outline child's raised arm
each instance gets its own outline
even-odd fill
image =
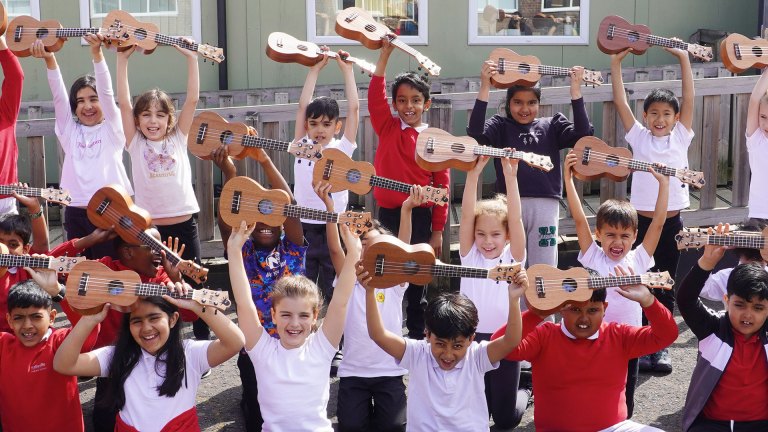
[[[564,166],[564,179],[567,201],[575,226],[580,250],[582,254],[586,253],[594,241],[592,236],[592,232],[581,204],[573,179],[573,168],[578,161],[578,157],[571,150],[566,156]]]
[[[316,84],[320,71],[328,62],[328,54],[322,53],[323,58],[320,62],[310,67],[309,68],[299,100],[295,120],[295,128],[294,139],[299,139],[307,134],[307,131],[305,127],[306,117],[306,109],[313,97]],[[328,46],[322,46],[321,49],[324,52],[328,50]]]
[[[682,102],[680,106],[680,113],[679,122],[690,132],[692,129],[694,108],[693,108],[695,93],[692,70],[688,52],[677,48],[663,48],[678,58],[681,69],[682,91]]]
[[[122,52],[118,51],[116,63],[116,78],[118,103],[120,111],[125,139],[125,147],[129,147],[137,131],[133,110],[128,78],[128,60],[137,47],[135,45]]]
[[[376,65],[376,69],[373,75],[375,76],[384,77],[386,76],[386,68],[389,58],[391,54],[394,49],[394,45],[391,44],[390,35],[386,35],[381,37],[382,42],[382,46],[380,49],[380,54]],[[393,94],[393,99],[395,96]]]
[[[491,77],[497,73],[497,66],[495,62],[491,60],[485,60],[481,68],[481,76],[480,74],[481,81],[479,90],[476,99],[484,102],[488,102],[490,93],[491,85]]]
[[[377,304],[375,289],[366,285],[370,278],[367,271],[363,270],[362,267],[358,267],[358,278],[366,290],[366,321],[369,337],[384,351],[398,361],[402,360],[404,354],[406,349],[406,343],[403,337],[395,334],[387,330],[384,326]]]
[[[13,192],[12,195],[17,201],[27,208],[31,220],[32,236],[33,243],[30,249],[30,253],[48,253],[50,248],[49,243],[49,235],[47,223],[45,219],[43,210],[40,201],[35,197],[27,197]],[[15,183],[16,186],[29,187],[24,183]]]
[[[412,233],[412,209],[423,204],[426,200],[423,187],[419,185],[412,185],[409,196],[403,203],[401,207],[401,214],[398,234],[398,238],[404,242],[410,244]]]
[[[626,133],[629,132],[635,124],[636,120],[627,101],[622,75],[621,62],[633,49],[629,48],[619,53],[611,55],[611,81],[613,96],[613,101]]]
[[[505,178],[507,194],[508,229],[510,245],[510,251],[515,261],[522,263],[526,258],[526,234],[522,219],[521,201],[519,193],[517,177],[518,169],[518,159],[503,158],[501,161]]]
[[[93,331],[106,317],[110,309],[110,305],[108,302],[98,314],[82,316],[72,330],[59,347],[54,357],[53,364],[54,370],[64,375],[77,376],[101,376],[101,368],[97,356],[92,352],[81,353],[82,348],[89,336]]]
[[[338,224],[329,221],[326,224],[327,243],[333,267],[336,274],[341,274],[345,258],[345,254],[342,247],[338,228]],[[329,191],[331,190],[332,184],[320,181],[314,187],[315,193],[322,199],[326,206],[326,211],[334,213],[334,203]]]
[[[502,337],[489,342],[487,349],[489,359],[492,364],[501,360],[515,348],[520,342],[522,338],[522,321],[519,301],[524,291],[528,286],[528,278],[524,269],[515,275],[514,283],[508,284],[509,306],[509,311],[507,324],[505,332]]]
[[[188,135],[194,116],[196,107],[199,100],[199,67],[196,52],[174,45],[174,48],[186,57],[188,78],[187,81],[187,88],[185,101],[177,120],[177,126],[184,135]],[[182,38],[182,40],[189,44],[193,44],[195,42],[188,39]]]
[[[477,200],[477,189],[480,177],[484,168],[490,159],[488,156],[479,156],[475,166],[467,173],[463,195],[462,202],[461,222],[459,226],[460,254],[463,258],[467,255],[471,249],[474,242],[475,209]]]
[[[354,288],[356,279],[356,263],[359,261],[362,249],[360,240],[346,225],[342,225],[341,230],[345,244],[347,248],[347,254],[340,274],[322,326],[322,330],[328,340],[334,347],[338,347],[342,337],[347,311],[348,302]]]
[[[768,91],[768,67],[763,69],[763,70],[761,75],[753,89],[750,97],[746,122],[746,136],[752,136],[759,127],[760,117],[760,105],[761,101],[766,95]]]
[[[256,307],[251,297],[251,291],[242,257],[242,247],[253,231],[256,224],[249,226],[243,220],[240,226],[233,229],[227,243],[228,262],[230,281],[234,298],[237,305],[238,324],[244,336],[246,350],[251,350],[256,344],[264,332]]]
[[[670,176],[663,175],[652,169],[651,172],[659,183],[659,190],[653,217],[646,234],[643,240],[642,244],[648,255],[653,256],[655,250],[658,244],[666,218],[668,205],[669,188]]]
[[[352,64],[343,60],[343,58],[349,57],[349,53],[339,50],[336,59],[339,66],[344,76],[345,86],[345,92],[347,99],[347,114],[345,122],[345,126],[344,135],[350,143],[355,143],[357,139],[357,133],[359,121],[359,98]]]

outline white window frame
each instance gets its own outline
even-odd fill
[[[526,44],[533,45],[589,45],[589,20],[590,0],[581,0],[581,4],[580,8],[571,10],[580,10],[579,27],[581,33],[577,36],[540,36],[522,35],[518,36],[504,35],[493,35],[485,36],[477,34],[478,22],[478,12],[479,4],[478,0],[469,0],[468,17],[468,45],[522,45]]]
[[[182,36],[191,38],[198,42],[202,40],[201,9],[201,0],[191,0],[191,13],[192,27],[193,35],[168,35],[171,36]],[[90,14],[91,6],[91,0],[79,0],[80,8],[80,23],[81,27],[86,28],[92,27],[91,18],[103,18],[107,14]],[[135,13],[130,14],[141,21],[141,17],[162,16],[178,16],[178,0],[175,0],[177,5],[177,12],[157,12]],[[88,45],[84,40],[80,43],[83,45]]]
[[[541,0],[541,8],[542,12],[560,12],[573,11],[577,11],[581,8],[579,7],[574,7],[572,6],[573,2],[573,0],[567,0],[572,5],[565,7],[545,8],[544,5],[545,0]]]
[[[307,29],[308,41],[319,44],[338,45],[356,45],[360,44],[359,42],[344,38],[340,36],[318,36],[316,33],[317,29],[316,24],[316,13],[315,0],[306,0],[307,20]],[[411,45],[428,45],[428,0],[420,0],[418,3],[418,15],[419,19],[418,26],[418,35],[412,36],[399,36],[398,38],[405,43]]]
[[[40,18],[40,0],[29,0],[30,8],[30,15],[34,18],[39,20]],[[19,15],[11,15],[6,7],[6,12],[8,13],[8,17],[9,21]]]

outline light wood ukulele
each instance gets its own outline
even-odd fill
[[[47,201],[65,206],[66,206],[72,201],[71,197],[67,191],[63,189],[49,188],[38,188],[9,185],[0,185],[0,194],[5,195],[14,192],[18,193],[20,195],[31,197],[40,197]]]
[[[5,32],[7,28],[8,20],[7,10],[6,9],[1,0],[0,2],[0,36],[2,36]]]
[[[10,254],[8,247],[4,244],[0,242],[0,278],[6,275],[8,267],[19,267],[17,268],[27,267],[37,269],[50,269],[54,270],[58,273],[67,273],[71,271],[72,267],[78,263],[85,261],[87,257],[36,257],[25,255],[18,255]]]
[[[724,66],[730,71],[738,74],[752,67],[759,68],[763,68],[768,65],[768,41],[762,38],[756,38],[752,39],[740,34],[732,33],[721,41],[720,52]]]
[[[316,184],[322,181],[331,183],[331,192],[350,190],[359,195],[367,194],[373,186],[404,193],[409,194],[413,185],[375,175],[375,168],[371,163],[363,161],[355,161],[343,152],[337,149],[325,149],[323,155],[323,159],[315,165],[313,172],[313,182]],[[449,201],[447,189],[430,186],[425,186],[424,192],[427,201],[439,205],[447,205]]]
[[[597,44],[599,49],[606,54],[615,54],[632,47],[634,54],[644,54],[647,49],[654,45],[663,47],[681,49],[704,61],[709,61],[713,59],[713,53],[712,48],[663,37],[652,35],[649,27],[642,25],[633,25],[620,16],[612,15],[604,18],[598,28]]]
[[[128,270],[114,271],[98,261],[85,261],[74,266],[69,274],[66,285],[67,291],[66,299],[69,305],[82,315],[90,315],[98,313],[102,310],[105,303],[109,303],[115,306],[128,307],[135,303],[140,297],[168,295],[174,298],[189,299],[194,300],[205,308],[210,307],[223,312],[231,305],[227,292],[207,289],[201,289],[193,290],[184,296],[175,292],[171,293],[165,285],[153,283],[144,283],[136,272]]]
[[[244,220],[249,224],[261,222],[269,226],[281,226],[287,217],[294,217],[343,224],[348,226],[352,232],[359,236],[367,231],[372,226],[370,212],[361,213],[349,211],[341,213],[333,213],[292,204],[290,196],[285,191],[278,189],[268,190],[264,188],[257,182],[249,177],[239,176],[229,180],[222,189],[219,202],[219,210],[222,220],[231,227],[238,226]]]
[[[495,62],[497,70],[495,75],[491,76],[491,83],[494,87],[504,89],[516,85],[533,86],[540,80],[542,75],[561,76],[570,76],[572,69],[568,68],[542,65],[539,59],[534,56],[523,56],[518,54],[511,50],[504,48],[496,48],[490,53],[489,60]],[[586,85],[599,86],[604,82],[601,72],[599,71],[584,70],[582,79]]]
[[[331,51],[322,51],[319,46],[311,42],[303,41],[299,40],[288,34],[280,32],[274,32],[269,35],[266,49],[266,53],[269,58],[275,61],[283,63],[297,63],[307,66],[312,66],[320,62],[323,58],[323,53],[325,53],[331,58],[337,58],[339,53]],[[376,65],[362,59],[350,56],[341,58],[345,61],[353,63],[359,67],[363,73],[367,73],[371,76],[375,71]]]
[[[531,167],[547,172],[554,168],[549,156],[540,155],[533,153],[518,151],[511,151],[478,144],[476,140],[468,136],[457,137],[439,128],[428,128],[419,133],[416,144],[416,162],[422,168],[429,171],[439,171],[444,169],[451,168],[468,171],[473,168],[479,156],[488,156],[497,158],[508,157],[521,160]]]
[[[697,249],[707,245],[730,246],[738,248],[758,249],[763,259],[768,260],[768,245],[766,245],[766,238],[768,238],[768,227],[761,232],[739,232],[724,234],[709,234],[706,230],[686,229],[679,232],[675,237],[677,244],[678,250],[689,249]]]
[[[207,279],[208,269],[203,267],[192,261],[182,259],[159,240],[146,231],[152,226],[150,214],[145,210],[135,205],[125,189],[118,185],[114,184],[103,187],[96,192],[89,202],[87,208],[87,214],[90,221],[97,227],[104,229],[109,229],[114,226],[116,232],[122,239],[131,244],[148,246],[157,254],[164,252],[171,264],[178,268],[181,273],[198,283],[203,283]]]
[[[650,287],[671,290],[675,282],[670,277],[668,272],[654,273],[647,273],[639,275],[613,276],[599,276],[592,270],[581,267],[576,267],[566,270],[560,270],[555,267],[543,264],[536,264],[527,269],[529,286],[525,293],[526,301],[530,309],[543,313],[550,314],[560,310],[565,304],[590,300],[594,289],[642,284]]]
[[[574,167],[576,177],[582,180],[591,180],[603,177],[607,177],[615,181],[624,181],[632,171],[639,171],[650,172],[651,168],[664,175],[677,178],[682,182],[698,189],[705,186],[704,173],[681,168],[661,167],[657,166],[653,163],[633,159],[633,155],[629,149],[622,147],[612,147],[597,137],[587,136],[578,140],[572,151],[579,157],[579,162]]]

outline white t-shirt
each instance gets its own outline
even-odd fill
[[[12,197],[0,199],[0,217],[7,215],[13,215],[18,214],[16,203],[16,199]]]
[[[726,293],[727,282],[730,275],[734,268],[726,268],[711,274],[706,281],[702,290],[699,295],[699,296],[712,301],[722,301],[723,297]]]
[[[648,255],[642,244],[632,250],[620,261],[615,261],[608,257],[601,247],[593,241],[586,254],[579,253],[578,260],[583,266],[596,271],[601,276],[613,275],[617,265],[622,266],[625,270],[632,269],[636,275],[644,273],[654,265],[653,257]],[[639,303],[625,298],[616,292],[619,287],[608,287],[607,292],[607,299],[608,305],[605,312],[604,321],[620,323],[636,326],[642,326],[642,308]]]
[[[55,132],[65,155],[61,173],[60,186],[69,191],[72,198],[71,206],[85,207],[98,189],[109,184],[119,184],[132,196],[133,192],[123,162],[123,152],[125,148],[125,140],[120,113],[115,103],[110,74],[105,61],[94,63],[96,88],[104,118],[103,122],[94,126],[84,126],[74,119],[69,104],[69,96],[59,69],[46,71],[53,98],[55,113]]]
[[[768,138],[759,127],[752,135],[747,137],[746,144],[749,156],[749,162],[751,170],[751,175],[748,206],[749,206],[748,218],[760,218],[764,219],[768,218],[768,194],[762,191],[768,184]]]
[[[430,345],[427,340],[416,340],[405,338],[406,348],[399,365],[409,370],[407,415],[407,431],[489,431],[489,415],[485,397],[484,373],[499,367],[499,363],[490,363],[487,351],[488,342],[472,342],[464,357],[453,369],[446,371],[440,368],[431,351]]]
[[[189,215],[199,212],[199,208],[193,187],[191,168],[187,150],[187,137],[177,128],[162,141],[149,141],[137,130],[128,149],[131,159],[133,181],[136,188],[135,201],[136,205],[148,211],[153,219]]]
[[[318,197],[313,188],[313,172],[315,167],[315,163],[301,158],[295,158],[294,167],[294,195],[298,205],[320,210],[326,210],[326,206],[320,197]],[[357,145],[351,142],[344,136],[340,139],[333,138],[327,145],[323,147],[323,150],[333,148],[338,149],[351,157]],[[348,203],[348,190],[330,193],[334,203],[334,211],[338,213],[346,210]],[[302,223],[325,224],[325,222],[305,219],[301,219]],[[304,136],[305,139],[309,140],[309,136]]]
[[[142,350],[141,357],[125,382],[124,387],[126,402],[119,414],[124,422],[141,431],[159,431],[170,421],[186,411],[196,406],[196,393],[203,373],[210,369],[207,357],[207,351],[211,341],[198,341],[184,340],[183,344],[186,361],[186,379],[182,380],[182,385],[174,397],[158,396],[158,387],[164,382],[165,366],[162,362],[156,371],[156,357]],[[93,351],[97,358],[100,366],[100,377],[108,377],[115,346],[106,346]]]
[[[330,389],[329,373],[331,362],[337,350],[328,340],[321,329],[309,336],[301,347],[293,349],[285,349],[276,338],[270,337],[265,331],[257,343],[248,353],[253,364],[258,385],[259,402],[264,423],[262,428],[266,431],[306,431],[329,432],[334,431],[326,412]]]
[[[498,283],[490,279],[462,278],[460,284],[460,292],[468,297],[477,306],[479,321],[477,329],[477,333],[493,333],[508,321],[509,306],[508,287],[506,283]],[[498,258],[487,259],[481,255],[474,243],[466,256],[460,256],[462,266],[484,268],[492,268],[498,265],[516,263],[510,252],[510,245],[507,244]]]
[[[662,137],[654,137],[649,129],[643,127],[637,120],[631,130],[626,134],[625,139],[630,145],[635,159],[648,162],[662,163],[672,168],[688,168],[688,149],[694,136],[693,131],[688,131],[682,123],[677,122],[670,135]],[[630,201],[637,210],[646,211],[654,211],[658,194],[658,182],[650,172],[635,171],[632,176]],[[678,178],[670,177],[668,211],[685,209],[690,206],[688,185],[683,183]]]
[[[339,366],[337,376],[342,377],[363,377],[368,378],[386,376],[403,376],[408,372],[398,365],[394,358],[381,349],[368,335],[366,316],[366,289],[356,282],[348,305],[344,331],[343,360]],[[385,289],[375,289],[377,304],[385,329],[398,335],[402,335],[402,322],[403,318],[402,303],[407,284],[403,286],[398,285]]]

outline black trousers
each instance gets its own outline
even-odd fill
[[[92,419],[95,432],[113,432],[115,428],[116,416],[119,410],[107,408],[100,404],[99,401],[104,401],[109,390],[109,386],[110,382],[109,378],[103,377],[97,377],[96,386],[96,390],[94,398],[94,407],[92,415]]]
[[[410,284],[406,291],[405,296],[407,301],[406,312],[406,326],[408,330],[408,337],[414,339],[423,339],[425,326],[424,321],[424,307],[421,300],[426,298],[425,286]],[[413,209],[411,218],[412,228],[411,244],[428,243],[431,237],[432,232],[431,228],[432,224],[432,212],[430,208],[418,207]],[[400,213],[401,209],[399,207],[393,209],[379,208],[379,220],[382,225],[393,233],[397,237],[400,225]]]
[[[77,207],[66,207],[64,210],[64,221],[63,225],[67,240],[85,237],[93,232],[97,228],[88,219],[86,209]],[[112,241],[107,241],[93,246],[85,250],[82,254],[90,260],[96,260],[103,257],[108,256],[116,258],[116,254]]]
[[[634,398],[639,372],[639,359],[637,358],[629,360],[628,365],[627,381],[626,383],[625,394],[627,409],[627,420],[632,418],[634,406]]]
[[[260,432],[262,429],[263,421],[258,400],[258,391],[256,377],[254,367],[248,355],[242,351],[238,354],[237,364],[240,375],[242,387],[242,392],[241,407],[245,420],[246,431],[251,432]],[[262,337],[271,337],[263,333]]]
[[[680,256],[680,252],[677,248],[675,237],[683,227],[683,222],[680,214],[666,219],[662,231],[659,242],[653,256],[655,264],[650,271],[668,271],[671,277],[677,280],[676,273]],[[654,296],[672,313],[674,313],[675,295],[675,290],[652,289]],[[653,219],[638,215],[638,237],[633,247],[639,246],[642,242]],[[647,319],[643,313],[643,325],[647,324]],[[642,271],[637,269],[635,270],[638,272]]]
[[[731,429],[731,421],[725,421],[709,420],[700,415],[689,429],[689,432],[763,432],[768,431],[768,420],[754,421],[735,421]]]
[[[489,412],[494,422],[494,430],[500,430],[512,429],[519,425],[527,407],[528,399],[528,393],[518,389],[520,376],[520,362],[501,360],[499,368],[486,372],[484,377],[485,385],[485,395]],[[479,342],[490,340],[491,334],[487,333],[476,333],[475,340]]]
[[[344,432],[366,431],[389,432],[405,431],[406,423],[406,403],[405,386],[402,375],[393,377],[375,377],[371,378],[355,377],[341,377],[339,383],[337,411],[339,431]]]
[[[321,290],[326,305],[330,303],[333,293],[333,280],[335,276],[335,271],[331,259],[327,239],[326,224],[320,224],[302,223],[303,230],[305,239],[308,243],[308,247],[305,255],[306,277],[315,282]]]

